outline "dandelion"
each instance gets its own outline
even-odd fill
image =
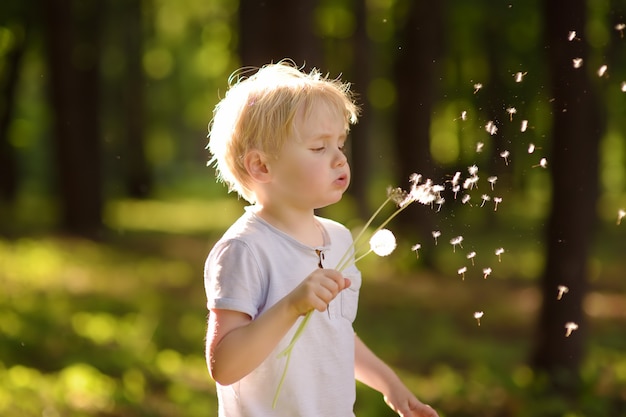
[[[494,197],[494,211],[497,211],[498,204],[502,202],[502,198],[500,197]]]
[[[507,113],[509,113],[510,119],[510,121],[512,121],[513,115],[517,113],[517,111],[515,107],[510,107],[506,109]]]
[[[461,244],[463,240],[463,238],[462,236],[458,236],[450,240],[450,242],[453,246],[453,253],[455,250],[456,245],[459,245],[462,249],[462,245]]]
[[[495,250],[496,257],[497,255],[498,257],[498,262],[501,262],[501,255],[505,252],[504,248],[499,248]]]
[[[465,278],[465,274],[467,271],[467,267],[464,266],[464,267],[458,269],[458,274],[462,276],[462,280],[466,279]]]
[[[417,243],[411,247],[411,251],[415,252],[416,253],[416,257],[419,258],[419,249],[421,249],[421,244]]]
[[[578,325],[576,323],[572,322],[567,322],[565,325],[566,332],[565,336],[568,337],[570,336],[573,331],[578,329]]]
[[[482,194],[481,199],[482,199],[482,203],[481,203],[480,207],[483,207],[485,203],[486,202],[491,200],[491,198],[490,196],[486,194]]]
[[[474,86],[474,94],[478,93],[483,86],[482,83],[475,83]]]
[[[386,229],[381,229],[374,233],[371,238],[369,242],[370,246],[372,252],[381,257],[385,257],[391,254],[396,247],[396,240],[394,234],[390,230]]]
[[[535,145],[532,143],[530,143],[528,147],[528,153],[531,154],[535,151]]]
[[[528,72],[517,72],[514,74],[515,82],[519,83],[522,82],[524,77],[527,73]]]
[[[474,313],[474,317],[477,321],[479,327],[480,325],[480,319],[483,317],[484,313],[483,311],[479,311]]]
[[[574,58],[573,60],[572,58],[573,67],[576,69],[581,68],[583,63],[583,59],[581,58]]]
[[[462,198],[462,200],[461,200],[463,204],[464,204],[468,203],[471,198],[472,197],[468,194],[465,194]],[[470,205],[471,207],[471,204]]]
[[[481,153],[484,147],[484,143],[482,142],[477,142],[476,145],[476,151],[477,153]],[[624,84],[626,85],[626,81]]]
[[[617,23],[614,28],[620,33],[620,37],[622,38],[624,37],[624,33],[623,33],[626,28],[626,24],[622,23]]]
[[[507,150],[506,150],[502,152],[501,151],[500,155],[504,160],[506,165],[508,165],[508,157],[510,156],[510,152]]]
[[[491,185],[491,189],[494,190],[494,186],[498,178],[497,176],[489,176],[487,180]]]
[[[489,122],[485,125],[485,129],[490,135],[494,135],[497,133],[498,129],[497,127],[493,121],[488,121]]]
[[[521,122],[521,126],[520,130],[521,132],[525,132],[527,130],[528,126],[528,120],[522,120]]]
[[[483,269],[483,275],[484,279],[488,279],[486,278],[492,273],[492,269],[489,267]]]
[[[621,220],[625,217],[626,217],[626,210],[622,209],[621,208],[618,212],[617,225],[619,225],[621,224]]]
[[[598,69],[597,73],[599,77],[603,77],[605,75],[608,68],[608,66],[607,65],[603,65]]]
[[[569,31],[568,36],[568,41],[572,41],[576,39],[577,39],[576,36],[576,31]]]
[[[473,252],[470,252],[466,255],[467,259],[471,260],[472,266],[474,266],[474,259],[476,255],[476,252],[472,251]]]
[[[558,291],[557,300],[561,300],[563,295],[567,293],[568,293],[569,289],[568,287],[563,285],[560,285],[557,287]]]
[[[432,231],[432,235],[434,239],[435,243],[436,246],[438,241],[437,242],[438,237],[442,236],[440,231]]]

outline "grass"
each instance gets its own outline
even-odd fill
[[[19,237],[0,240],[0,381],[0,416],[216,416],[215,388],[206,371],[203,349],[206,313],[202,274],[203,261],[215,240],[240,211],[240,202],[226,200],[207,202],[117,202],[107,209],[107,222],[113,233],[105,241],[96,242],[51,235]],[[621,237],[615,233],[602,242],[593,260],[594,272],[593,288],[584,305],[590,324],[588,354],[582,372],[586,388],[574,403],[546,396],[540,388],[541,379],[525,363],[533,338],[533,326],[540,300],[535,283],[543,261],[535,243],[507,235],[502,245],[508,249],[499,265],[494,258],[494,274],[485,280],[479,270],[471,270],[464,281],[456,272],[459,255],[443,244],[434,254],[438,272],[425,270],[404,241],[390,259],[367,258],[360,264],[364,277],[359,314],[354,327],[362,339],[400,373],[420,398],[436,407],[441,416],[568,416],[626,415],[626,340],[622,337],[626,316],[626,285],[622,278],[626,265],[615,245]],[[357,416],[394,416],[376,392],[358,384]],[[492,235],[473,238],[479,253],[492,252]],[[485,311],[480,327],[472,313]]]

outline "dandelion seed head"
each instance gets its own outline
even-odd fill
[[[539,161],[539,166],[543,168],[547,168],[547,159],[545,158],[541,158],[540,163]]]
[[[471,251],[473,252],[470,252],[466,255],[467,259],[472,259],[476,256],[476,252],[475,251]]]
[[[496,125],[493,121],[488,121],[489,122],[485,125],[485,129],[490,135],[494,135],[497,133],[498,129]]]
[[[573,68],[577,69],[582,67],[583,63],[583,59],[581,58],[576,58],[572,59]]]
[[[439,231],[432,231],[432,235],[435,239],[441,236],[441,232]]]
[[[563,285],[560,285],[557,287],[558,291],[557,300],[561,300],[562,296],[570,291],[568,287]]]
[[[504,248],[499,248],[495,250],[495,254],[499,256],[505,252]]]
[[[466,271],[467,273],[467,267],[464,266],[464,267],[459,268],[457,272],[458,272],[459,275],[461,275],[465,273]]]
[[[576,31],[569,31],[568,36],[568,41],[574,41],[572,40],[576,39]]]
[[[464,194],[466,195],[463,195],[462,200],[461,200],[463,204],[464,204],[468,203],[471,198],[472,197],[468,194]]]
[[[492,269],[489,267],[483,269],[483,274],[485,280],[492,272]]]
[[[487,178],[488,182],[492,185],[491,186],[493,190],[493,187],[497,181],[498,177],[496,176],[491,176]]]
[[[513,116],[513,115],[517,113],[517,111],[515,107],[510,107],[506,109],[507,113],[509,113],[510,119],[511,121]]]
[[[531,154],[535,151],[535,145],[532,143],[530,143],[528,147],[528,153]]]
[[[483,87],[482,83],[475,83],[474,86],[474,94],[475,94]]]
[[[603,77],[605,75],[608,68],[608,66],[607,65],[603,65],[598,69],[597,73],[599,77]]]
[[[479,169],[477,165],[472,165],[468,167],[468,171],[470,175],[475,175],[477,174]]]
[[[483,311],[479,311],[474,313],[474,317],[475,319],[479,319],[483,317],[484,313]]]
[[[459,245],[461,244],[463,240],[463,236],[457,236],[450,240],[450,243],[453,245]]]
[[[453,177],[451,181],[452,185],[454,186],[458,185],[459,180],[461,175],[461,172],[459,171],[457,171]]]
[[[417,250],[421,249],[421,244],[418,243],[416,244],[411,247],[411,251],[419,251]]]
[[[377,255],[383,257],[390,255],[394,251],[396,247],[396,240],[394,234],[390,230],[386,229],[381,229],[374,233],[371,237],[369,242],[371,250]]]
[[[514,74],[515,82],[519,83],[522,82],[524,77],[527,73],[525,72],[517,72]]]

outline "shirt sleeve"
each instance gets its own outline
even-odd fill
[[[247,244],[238,240],[229,240],[218,243],[211,251],[206,262],[204,272],[204,279],[208,309],[222,309],[238,311],[249,315],[252,319],[256,318],[267,296],[267,285],[264,285],[264,280],[256,258]]]

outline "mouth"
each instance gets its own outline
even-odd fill
[[[345,174],[344,174],[340,176],[334,181],[336,185],[344,186],[344,187],[348,185],[348,176]]]

